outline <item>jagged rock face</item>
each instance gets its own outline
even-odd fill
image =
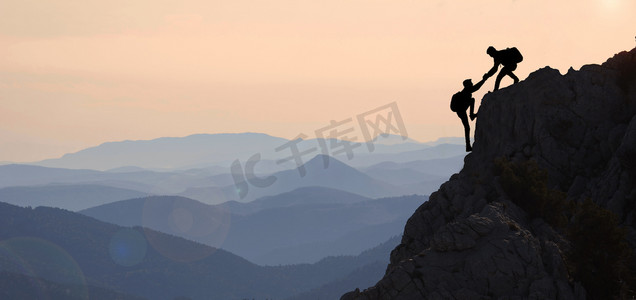
[[[493,161],[501,156],[513,161],[533,160],[548,173],[550,187],[567,193],[569,199],[577,201],[588,198],[617,214],[622,224],[628,228],[628,238],[633,249],[636,242],[634,227],[636,192],[636,49],[618,54],[601,65],[587,65],[576,71],[570,69],[565,76],[548,67],[535,71],[524,81],[485,96],[479,110],[473,152],[466,157],[463,171],[454,175],[416,211],[406,224],[402,242],[391,254],[391,262],[383,279],[374,286],[361,292],[357,290],[343,295],[343,299],[585,299],[585,289],[571,279],[564,260],[563,237],[541,219],[532,219],[507,196],[498,182]]]

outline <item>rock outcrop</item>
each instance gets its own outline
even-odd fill
[[[578,71],[570,69],[564,76],[557,70],[546,67],[531,73],[526,80],[485,96],[479,110],[473,152],[467,155],[463,169],[431,195],[429,201],[420,206],[406,224],[401,244],[393,250],[385,276],[375,286],[345,294],[342,300],[363,299],[579,299],[592,298],[582,283],[572,276],[567,256],[571,244],[563,230],[556,228],[540,216],[532,216],[505,191],[495,161],[502,158],[512,164],[531,161],[547,173],[547,188],[559,191],[572,203],[582,203],[586,198],[616,214],[620,224],[626,228],[628,241],[632,249],[636,248],[635,214],[636,198],[636,49],[616,55],[601,65],[585,65]]]

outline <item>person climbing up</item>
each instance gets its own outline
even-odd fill
[[[463,81],[464,88],[459,92],[455,93],[452,97],[450,107],[452,111],[456,112],[458,116],[461,120],[464,127],[466,146],[466,152],[472,151],[469,134],[470,134],[470,127],[466,110],[470,107],[470,119],[473,120],[478,116],[474,112],[475,99],[472,97],[472,93],[480,89],[487,79],[491,76],[488,73],[483,75],[482,80],[477,83],[474,86],[470,78]]]
[[[491,45],[487,50],[487,54],[493,58],[494,62],[494,66],[487,73],[489,77],[493,75],[497,72],[499,65],[503,65],[503,67],[499,73],[496,78],[494,90],[495,91],[499,89],[500,83],[502,78],[507,75],[511,77],[514,81],[514,83],[519,83],[519,78],[512,72],[517,69],[517,64],[523,60],[523,57],[519,51],[516,47],[508,48],[501,50],[497,50]]]

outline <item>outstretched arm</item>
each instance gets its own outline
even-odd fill
[[[497,72],[498,67],[500,64],[496,59],[493,66],[488,72],[487,71],[488,77],[489,77],[493,75]]]
[[[480,89],[481,87],[489,77],[490,77],[488,73],[483,75],[482,80],[475,84],[470,92],[472,93]]]

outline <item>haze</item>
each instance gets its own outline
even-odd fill
[[[394,101],[398,104],[411,139],[425,141],[447,136],[462,136],[461,123],[448,107],[451,95],[461,89],[461,82],[467,78],[479,79],[492,65],[492,59],[485,54],[486,47],[519,47],[525,58],[515,73],[523,80],[532,71],[548,65],[565,73],[570,66],[579,69],[583,63],[597,62],[619,51],[632,49],[635,45],[636,26],[633,16],[636,0],[514,1],[313,0],[147,1],[3,0],[0,6],[0,161],[30,161],[53,157],[108,141],[210,133],[254,131],[291,139],[301,133],[311,136],[314,130]],[[494,85],[494,77],[475,96],[478,101]],[[506,77],[503,88],[512,82]]]

